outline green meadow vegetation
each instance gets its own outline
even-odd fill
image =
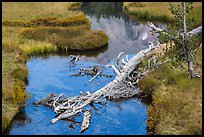
[[[91,50],[99,48],[103,46],[107,45],[108,40],[108,36],[104,32],[100,30],[91,30],[89,20],[85,17],[84,13],[78,10],[82,4],[79,2],[20,2],[3,2],[2,5],[2,132],[6,130],[15,114],[21,109],[25,106],[25,101],[27,97],[25,90],[26,83],[26,79],[28,72],[25,64],[30,55],[34,55],[46,53],[61,52],[65,52],[69,50]]]

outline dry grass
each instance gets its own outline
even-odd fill
[[[81,12],[79,11],[74,11],[68,10],[68,7],[72,7],[70,6],[75,2],[2,2],[2,20],[20,20],[18,19],[25,20],[29,20],[37,18],[46,17],[51,17],[64,18],[72,16],[77,14]]]
[[[124,10],[131,18],[136,19],[140,19],[148,21],[152,21],[167,22],[171,22],[175,21],[175,19],[173,15],[171,13],[169,9],[170,7],[168,2],[124,2]],[[194,10],[190,13],[190,17],[194,17],[195,19],[196,25],[201,24],[202,24],[202,3],[200,2],[197,2],[193,3]]]
[[[27,70],[25,65],[26,57],[17,49],[10,50],[11,47],[16,47],[14,46],[4,46],[2,53],[2,132],[6,129],[13,117],[23,105],[26,98],[25,85],[27,74]],[[6,48],[10,48],[7,51]]]
[[[3,20],[4,18],[3,25],[3,30],[4,36],[3,41],[4,45],[9,45],[6,43],[12,43],[14,40],[18,48],[24,51],[28,55],[56,52],[60,51],[75,50],[85,50],[96,49],[101,47],[107,44],[108,40],[107,36],[104,32],[100,31],[90,30],[90,22],[81,11],[74,10],[80,7],[80,3],[76,2],[69,2],[67,3],[46,3],[34,3],[35,11],[39,10],[46,13],[46,15],[38,13],[41,16],[34,15],[36,16],[26,16],[31,14],[30,12],[26,13],[22,12],[23,8],[20,11],[19,7],[24,6],[28,8],[32,11],[33,9],[30,4],[26,3],[18,4],[20,3],[4,3],[3,6]],[[19,8],[15,11],[22,15],[18,19],[14,18],[12,14],[6,9],[9,5]],[[45,6],[51,7],[54,9],[56,8],[55,14],[51,16],[50,11],[54,12]],[[66,10],[66,16],[61,10],[62,9]]]
[[[148,111],[148,118],[147,122],[148,126],[149,134],[159,134],[161,135],[166,134],[170,135],[171,134],[180,135],[184,134],[193,135],[198,134],[202,134],[202,78],[198,79],[189,79],[186,64],[179,65],[176,63],[170,62],[163,65],[158,69],[148,74],[139,82],[139,86],[143,89],[146,94],[151,94],[153,99],[152,105],[149,106]],[[202,57],[202,50],[200,49],[197,55],[198,56],[196,60],[197,64],[200,64],[198,68],[195,69],[196,72],[202,72],[202,67],[201,63]]]

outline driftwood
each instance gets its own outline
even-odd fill
[[[58,116],[49,122],[54,123],[61,119],[64,119],[74,117],[83,112],[84,112],[83,108],[88,105],[93,104],[91,103],[103,104],[105,98],[106,99],[111,100],[115,100],[123,98],[127,98],[132,97],[138,94],[139,90],[135,88],[135,86],[139,79],[148,72],[150,71],[146,70],[140,73],[139,73],[135,71],[134,70],[137,64],[141,61],[145,59],[147,59],[155,52],[158,47],[159,46],[151,46],[150,48],[142,50],[132,58],[129,61],[127,55],[126,58],[126,62],[124,66],[120,61],[121,56],[123,53],[119,54],[118,59],[117,57],[118,65],[118,70],[113,64],[111,65],[107,65],[107,67],[112,67],[116,74],[116,75],[115,79],[102,88],[92,93],[88,91],[86,92],[81,92],[79,96],[69,97],[65,97],[64,95],[60,95],[50,94],[44,99],[40,101],[38,101],[33,104],[38,105],[42,104],[49,107],[53,109],[54,111]],[[84,116],[84,118],[80,132],[84,131],[88,128],[90,120],[89,121],[90,115],[90,111],[86,110]],[[95,74],[99,74],[95,70]],[[83,71],[86,69],[82,69]],[[124,63],[124,58],[123,61]]]
[[[82,76],[89,75],[94,77],[88,81],[90,82],[96,78],[97,76],[112,77],[114,76],[112,75],[102,73],[104,69],[100,70],[99,66],[93,66],[89,68],[80,68],[79,72],[75,74],[72,74],[72,76]]]
[[[166,45],[164,44],[157,44],[155,47],[152,43],[149,47],[141,51],[134,56],[130,59],[126,56],[126,59],[120,59],[121,57],[124,53],[120,53],[117,59],[117,64],[116,68],[113,64],[106,66],[112,68],[116,74],[116,76],[114,80],[110,82],[105,86],[101,88],[94,92],[81,92],[80,95],[72,97],[66,97],[62,95],[58,96],[53,94],[49,94],[46,98],[41,100],[34,103],[37,106],[41,104],[46,106],[51,107],[58,116],[49,122],[54,123],[61,119],[64,119],[78,116],[79,113],[85,112],[80,132],[84,131],[89,127],[90,123],[90,118],[91,114],[89,110],[90,109],[83,110],[85,106],[90,105],[94,103],[96,103],[100,104],[100,102],[104,102],[104,99],[111,100],[117,100],[117,99],[133,97],[134,96],[141,92],[138,88],[135,88],[135,86],[139,80],[140,79],[150,71],[151,71],[151,67],[147,67],[141,71],[135,71],[136,66],[142,61],[145,60],[151,59],[153,55],[155,55],[162,49],[166,47]],[[150,27],[158,31],[161,31],[165,33],[167,33],[160,29],[158,29],[151,22]],[[95,73],[92,73],[94,77],[93,78],[98,76],[98,70],[96,71],[93,69],[88,69]],[[194,34],[194,32],[200,32],[196,30],[188,34]],[[82,68],[81,71],[86,72],[87,69]],[[154,57],[152,62],[156,63],[155,57]],[[166,62],[169,60],[165,61],[156,64],[161,64]]]
[[[83,132],[88,129],[88,128],[90,124],[91,113],[89,112],[92,110],[88,109],[87,109],[84,114],[84,116],[81,128],[80,132]]]

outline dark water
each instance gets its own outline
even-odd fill
[[[30,134],[53,134],[57,135],[61,134],[74,135],[80,134],[81,135],[89,134],[98,135],[115,135],[113,134],[133,135],[146,134],[146,121],[147,117],[146,113],[147,109],[147,105],[146,105],[136,98],[134,98],[118,102],[109,102],[104,106],[96,106],[97,108],[102,107],[98,110],[94,110],[91,106],[92,111],[91,124],[88,130],[82,133],[79,132],[83,116],[81,115],[76,118],[75,122],[71,121],[60,120],[54,124],[50,124],[50,120],[55,117],[55,113],[51,110],[42,106],[36,107],[31,103],[44,97],[49,93],[63,94],[67,96],[79,95],[80,91],[90,91],[92,92],[106,85],[106,84],[114,79],[114,77],[110,78],[98,77],[93,82],[88,83],[92,76],[73,77],[71,75],[79,71],[80,67],[89,67],[94,65],[98,65],[102,68],[113,60],[122,51],[130,57],[148,46],[148,41],[157,39],[155,38],[157,37],[149,35],[149,29],[147,25],[134,22],[127,18],[122,11],[122,3],[99,3],[87,2],[82,5],[82,9],[93,24],[91,24],[92,29],[101,29],[105,31],[109,37],[108,47],[103,48],[97,51],[81,52],[79,53],[71,52],[63,56],[55,55],[44,57],[33,57],[26,64],[29,71],[28,78],[28,84],[26,88],[27,93],[32,95],[30,100],[27,101],[27,105],[24,110],[17,115],[11,126],[5,134],[23,134],[21,135]],[[75,66],[71,65],[69,61],[71,59],[67,56],[70,54],[80,54],[80,59]],[[103,73],[115,75],[112,70],[107,68]]]

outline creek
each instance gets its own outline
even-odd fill
[[[114,77],[109,78],[105,77],[98,77],[88,84],[88,81],[93,77],[89,76],[70,76],[73,74],[78,72],[81,67],[87,68],[92,66],[97,65],[103,68],[119,55],[119,53],[123,51],[130,58],[141,50],[147,48],[150,41],[157,40],[157,37],[150,35],[147,23],[133,21],[123,13],[123,2],[111,2],[107,3],[103,2],[87,2],[82,5],[81,10],[85,13],[87,17],[91,22],[91,29],[98,30],[104,30],[109,37],[108,46],[102,48],[95,51],[77,52],[71,52],[61,55],[49,55],[32,57],[27,61],[26,65],[28,69],[28,84],[26,88],[26,93],[32,95],[30,99],[26,101],[26,107],[16,115],[10,127],[6,132],[6,134],[15,135],[26,135],[30,134],[35,135],[42,134],[40,135],[50,134],[59,135],[63,134],[70,135],[135,135],[146,135],[147,104],[137,98],[133,98],[115,102],[109,100],[105,106],[95,106],[97,107],[102,107],[98,110],[93,109],[92,113],[91,122],[89,129],[82,133],[79,132],[81,127],[82,115],[79,116],[73,121],[60,120],[54,124],[50,124],[50,120],[55,117],[55,113],[51,110],[42,106],[36,107],[31,103],[45,97],[50,93],[62,94],[69,96],[79,95],[80,91],[89,91],[93,92],[102,87],[114,79]],[[80,59],[75,65],[71,64],[69,55],[80,55]],[[106,68],[104,73],[111,75],[115,75],[111,68]],[[163,27],[165,26],[159,23],[159,27]]]

